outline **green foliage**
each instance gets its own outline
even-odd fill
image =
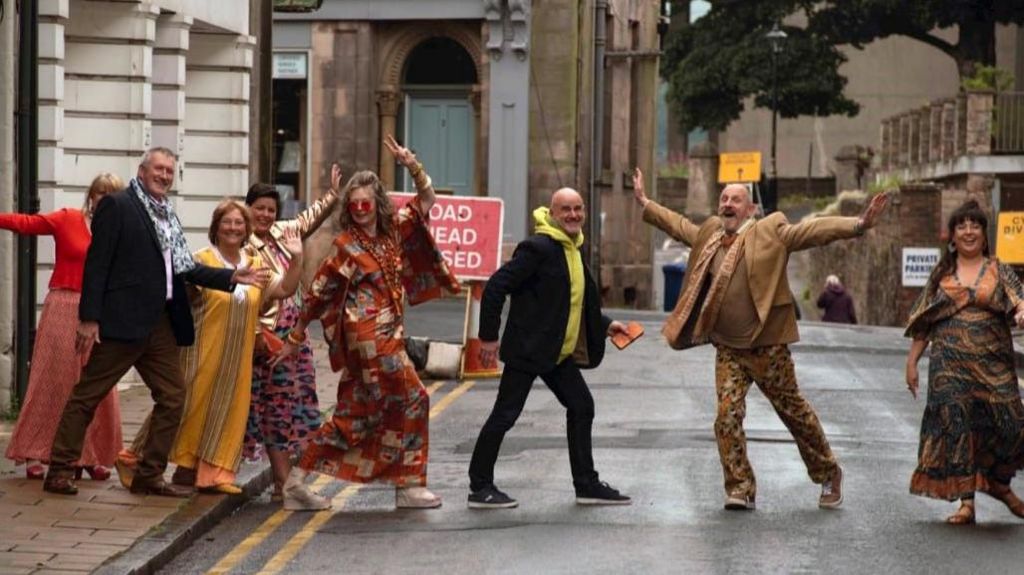
[[[869,197],[885,192],[897,190],[902,185],[903,181],[900,177],[893,175],[876,182],[870,183],[867,190]]]
[[[664,178],[688,178],[688,167],[686,163],[671,162],[658,167],[658,176]]]
[[[778,112],[783,119],[801,116],[857,115],[860,106],[843,94],[847,81],[837,70],[847,59],[838,47],[846,45],[859,49],[875,40],[893,36],[909,37],[941,50],[955,60],[963,76],[977,64],[994,65],[995,24],[1024,24],[1024,2],[1004,0],[730,0],[717,0],[707,14],[692,24],[673,25],[666,40],[661,73],[669,85],[669,98],[678,115],[682,129],[724,129],[743,112],[748,98],[756,107],[771,109],[772,47],[765,34],[778,22],[787,35],[777,59],[778,85]],[[935,29],[957,27],[959,37],[955,44],[932,33]],[[802,28],[793,21],[807,22]]]
[[[20,413],[21,405],[16,395],[12,395],[9,407],[5,409],[0,406],[0,421],[16,421]]]
[[[805,287],[802,293],[802,299],[809,302],[811,299],[811,293],[810,288],[805,286]]]
[[[979,64],[975,66],[975,72],[970,76],[963,78],[961,84],[964,90],[992,90],[998,92],[1007,91],[1013,88],[1014,84],[1014,75],[1008,71],[994,66],[987,66]]]

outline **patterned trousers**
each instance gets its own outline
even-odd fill
[[[794,438],[812,481],[821,483],[830,478],[838,466],[817,416],[808,402],[802,397],[797,386],[793,361],[787,344],[760,347],[747,350],[716,345],[716,390],[718,402],[717,416],[714,427],[722,466],[726,493],[752,497],[756,496],[756,480],[747,455],[746,440],[743,424],[746,411],[745,399],[751,384],[755,381]]]

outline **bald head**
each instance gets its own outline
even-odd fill
[[[585,214],[582,196],[575,190],[571,188],[561,188],[552,194],[549,208],[551,217],[564,232],[574,237],[582,231],[582,226],[585,220]]]
[[[723,228],[727,234],[736,233],[745,221],[754,216],[757,207],[751,199],[750,194],[746,186],[742,184],[729,184],[721,191],[718,214],[722,221]]]

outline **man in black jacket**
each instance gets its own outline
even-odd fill
[[[595,404],[579,368],[596,368],[604,356],[606,335],[626,332],[624,325],[602,315],[597,287],[579,253],[583,242],[582,226],[585,219],[583,200],[575,190],[564,188],[552,194],[551,205],[534,210],[536,233],[519,244],[512,258],[489,279],[482,296],[479,333],[482,345],[481,360],[484,365],[493,365],[496,361],[501,312],[507,296],[511,296],[510,311],[500,347],[504,369],[494,407],[476,442],[469,471],[471,492],[467,501],[470,508],[512,508],[518,502],[495,487],[493,471],[504,435],[512,428],[523,408],[533,382],[539,376],[567,410],[567,433],[570,463],[577,503],[587,505],[629,504],[632,500],[599,479],[593,463],[591,437]]]
[[[185,391],[177,347],[194,343],[194,326],[184,282],[230,292],[236,283],[249,284],[267,281],[268,271],[219,269],[196,264],[189,252],[180,223],[167,196],[174,179],[176,156],[167,148],[153,148],[145,153],[136,176],[127,189],[102,199],[92,219],[92,241],[86,256],[75,349],[88,361],[63,411],[51,452],[50,467],[43,487],[47,492],[76,494],[73,464],[80,458],[85,434],[99,403],[133,365],[151,391],[154,402],[150,432],[130,489],[132,493],[184,497],[191,492],[165,483],[162,477],[183,410]]]

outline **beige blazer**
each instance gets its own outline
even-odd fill
[[[748,226],[744,233],[743,259],[747,269],[750,291],[761,326],[753,334],[754,340],[759,336],[772,307],[794,304],[786,272],[789,253],[827,244],[836,240],[858,236],[856,217],[821,217],[791,225],[781,212],[776,212]],[[644,221],[657,227],[675,239],[691,247],[687,270],[693,269],[701,253],[708,245],[708,240],[723,227],[720,218],[712,216],[699,226],[683,216],[650,200],[643,212]],[[672,348],[683,349],[705,342],[692,340],[685,327],[691,327],[695,317],[682,317],[682,306],[678,305],[667,321],[664,332]],[[685,277],[679,301],[695,290],[699,290],[703,279],[688,273]],[[703,301],[698,301],[687,316],[695,316],[703,306]],[[790,327],[795,328],[795,319]]]

